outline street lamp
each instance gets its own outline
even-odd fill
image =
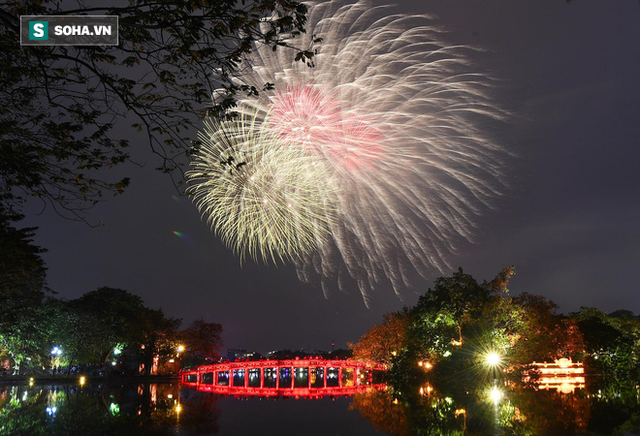
[[[183,345],[178,345],[176,349],[177,349],[176,362],[176,368],[175,372],[178,373],[180,370],[180,353],[181,353],[185,350],[185,346]]]

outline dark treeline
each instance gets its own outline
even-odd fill
[[[3,254],[0,258],[0,366],[3,372],[19,373],[44,371],[69,373],[74,369],[91,367],[102,373],[111,372],[142,373],[149,374],[157,369],[161,372],[175,372],[179,366],[195,365],[216,359],[220,350],[222,326],[198,320],[181,330],[182,320],[168,317],[159,309],[151,309],[145,306],[141,298],[124,290],[104,287],[86,293],[79,298],[67,301],[57,298],[46,286],[46,268],[40,254],[44,251],[32,243],[34,228],[17,229],[13,224],[21,219],[18,215],[0,214],[0,247]]]
[[[512,266],[505,268],[493,281],[480,283],[461,269],[449,276],[436,279],[434,287],[421,297],[414,307],[385,315],[383,322],[373,327],[355,344],[351,344],[355,357],[390,364],[390,378],[402,384],[425,376],[427,372],[442,378],[452,375],[476,379],[488,353],[496,353],[500,359],[499,368],[518,377],[529,363],[567,358],[584,363],[586,373],[618,379],[638,379],[640,344],[640,317],[625,309],[606,314],[595,308],[583,307],[579,312],[567,314],[558,313],[556,304],[541,296],[523,293],[516,297],[511,296],[507,287],[514,270]]]

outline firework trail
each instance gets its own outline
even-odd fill
[[[336,195],[336,190],[329,185],[330,176],[321,163],[312,162],[312,158],[292,147],[284,147],[278,137],[257,125],[255,115],[244,115],[234,120],[208,122],[204,131],[199,135],[203,145],[193,160],[187,176],[191,183],[189,191],[202,214],[206,216],[214,232],[243,260],[247,255],[255,260],[277,263],[298,260],[302,255],[315,249],[317,244],[327,237],[328,224],[333,218],[332,208],[328,201]]]
[[[312,46],[314,36],[322,36],[313,69],[292,60],[287,50],[272,51],[269,47],[257,47],[248,72],[239,79],[242,83],[260,87],[265,83],[274,83],[274,90],[262,92],[258,99],[241,101],[239,111],[257,114],[262,127],[281,142],[279,149],[297,150],[326,166],[337,189],[322,193],[325,203],[332,199],[337,209],[335,219],[324,219],[321,225],[308,226],[316,231],[326,224],[331,238],[324,240],[325,232],[314,233],[315,251],[303,251],[296,261],[300,280],[320,283],[326,296],[336,288],[346,290],[355,279],[366,305],[371,289],[389,282],[396,293],[409,286],[416,273],[428,278],[434,271],[442,272],[450,268],[448,261],[456,252],[459,242],[472,241],[478,216],[489,209],[492,202],[503,190],[503,160],[506,153],[483,134],[477,124],[502,116],[487,96],[491,81],[482,74],[476,74],[467,60],[471,49],[441,43],[441,33],[427,16],[391,15],[388,7],[375,6],[364,0],[351,5],[334,1],[310,5],[308,34],[292,42],[301,47]],[[322,215],[327,211],[318,207],[315,214]],[[268,249],[274,252],[280,248],[273,245]]]

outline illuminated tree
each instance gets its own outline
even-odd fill
[[[421,297],[416,305],[411,311],[411,324],[410,331],[411,343],[419,355],[426,358],[433,358],[443,355],[453,347],[452,341],[464,342],[464,324],[480,318],[483,309],[490,300],[491,295],[487,287],[479,284],[471,275],[467,274],[461,268],[449,277],[440,277],[435,280],[434,287]]]
[[[353,351],[353,358],[356,360],[372,361],[387,364],[391,363],[392,356],[396,354],[405,348],[407,340],[407,330],[409,323],[408,311],[385,314],[384,319],[382,323],[373,327],[362,336],[356,344],[348,344]]]
[[[94,291],[88,292],[76,299],[69,302],[70,316],[70,324],[76,327],[70,332],[72,337],[77,342],[75,347],[82,356],[77,356],[94,362],[105,362],[116,344],[120,343],[129,344],[139,344],[142,331],[140,324],[142,315],[146,309],[141,298],[124,290],[103,287]]]

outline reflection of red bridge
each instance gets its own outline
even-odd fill
[[[316,398],[328,395],[348,395],[383,388],[383,384],[375,382],[379,375],[386,370],[384,365],[371,362],[344,360],[306,359],[296,359],[294,360],[268,360],[222,363],[199,367],[181,372],[181,380],[184,385],[194,387],[199,390],[238,396],[264,396],[269,397],[286,396]]]

